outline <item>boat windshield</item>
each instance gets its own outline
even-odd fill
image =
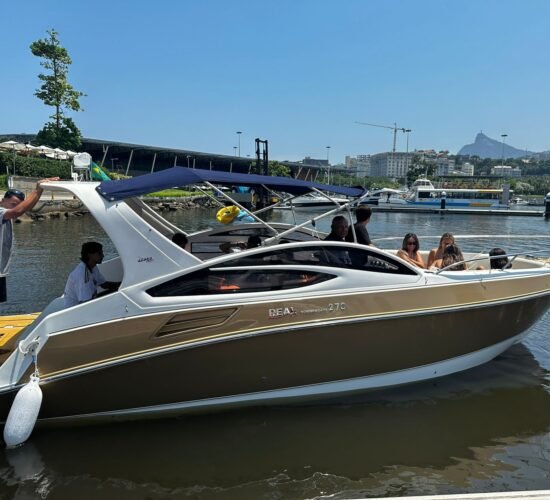
[[[208,268],[182,275],[147,290],[148,294],[155,297],[234,293],[244,293],[275,290],[285,290],[313,285],[335,278],[336,274],[330,269],[339,268],[353,269],[371,272],[415,276],[416,272],[402,263],[388,255],[382,255],[368,249],[363,249],[342,245],[317,245],[295,246],[281,245],[275,248],[253,253],[245,252],[237,253],[235,257],[215,264]]]

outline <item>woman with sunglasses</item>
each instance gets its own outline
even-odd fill
[[[416,234],[412,233],[407,233],[404,238],[402,244],[402,248],[397,252],[397,256],[410,263],[411,264],[421,268],[425,268],[426,266],[419,252],[420,247],[418,238]]]
[[[4,196],[0,202],[0,302],[5,302],[7,298],[6,289],[6,276],[8,270],[11,254],[13,238],[13,221],[28,211],[32,209],[39,200],[44,188],[40,187],[43,182],[60,180],[58,177],[39,180],[36,189],[27,198],[23,192],[16,189],[11,189],[5,192]]]
[[[435,261],[442,260],[445,248],[450,245],[455,243],[455,239],[452,233],[447,232],[441,235],[438,247],[431,250],[428,257],[427,268],[433,267]]]

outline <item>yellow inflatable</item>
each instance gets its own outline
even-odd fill
[[[231,206],[225,207],[219,210],[216,215],[216,219],[221,223],[225,224],[229,224],[233,221],[235,217],[239,215],[240,211],[239,207],[231,205]]]

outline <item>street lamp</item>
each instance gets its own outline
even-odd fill
[[[115,171],[114,170],[114,162],[119,160],[119,158],[111,158],[111,164],[112,162],[111,170]]]
[[[237,156],[237,151],[238,147],[237,146],[233,146],[234,152],[234,156]]]
[[[502,140],[502,166],[504,166],[504,153],[505,139],[507,136],[507,134],[501,134]]]
[[[409,133],[413,130],[409,129],[405,129],[404,131],[407,135],[406,142],[406,151],[408,155],[409,149]]]
[[[238,155],[240,158],[241,154],[240,141],[242,132],[241,131],[237,131],[236,133],[238,137]]]
[[[327,183],[330,184],[330,163],[329,159],[330,151],[331,146],[326,146],[327,154],[327,174],[328,180],[327,178]]]

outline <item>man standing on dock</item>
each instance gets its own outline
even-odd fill
[[[11,255],[13,239],[13,221],[34,207],[41,197],[43,190],[41,186],[42,182],[55,181],[59,180],[59,176],[38,181],[36,189],[27,198],[22,191],[14,189],[7,190],[0,202],[0,303],[5,302],[7,298],[6,285],[6,275],[8,271]]]

